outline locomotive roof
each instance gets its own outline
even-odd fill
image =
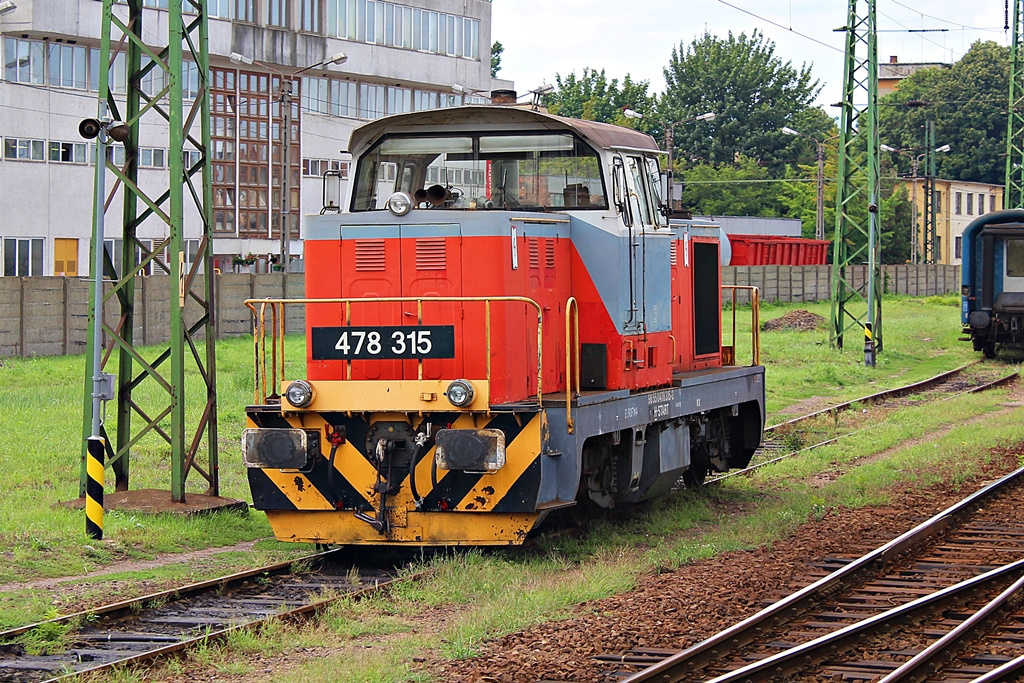
[[[631,129],[611,124],[561,117],[538,111],[507,106],[483,105],[459,106],[391,116],[375,120],[354,130],[350,139],[349,150],[356,158],[386,133],[459,133],[493,131],[573,131],[593,145],[602,149],[625,148],[658,150],[658,146],[650,135]]]

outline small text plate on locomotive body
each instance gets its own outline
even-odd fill
[[[339,327],[313,327],[312,332],[312,360],[393,359],[455,358],[455,341],[454,326],[388,326],[354,327],[343,326]]]

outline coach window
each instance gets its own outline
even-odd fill
[[[1014,240],[1006,240],[1006,277],[1024,277],[1024,240],[1012,239]]]

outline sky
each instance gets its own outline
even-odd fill
[[[648,80],[652,94],[664,92],[663,68],[668,64],[673,47],[687,46],[706,31],[719,37],[758,30],[775,43],[777,57],[797,67],[806,62],[823,86],[817,102],[834,116],[839,112],[827,105],[840,99],[843,83],[843,33],[833,31],[845,24],[848,2],[837,0],[571,0],[492,0],[492,38],[505,46],[498,77],[513,80],[520,94],[573,72],[580,75],[585,67],[605,70],[608,78],[622,79],[627,73],[635,80]],[[878,60],[883,63],[896,55],[900,62],[955,62],[978,40],[992,40],[1002,45],[1009,45],[1009,33],[1004,30],[1004,0],[980,0],[977,4],[956,0],[877,0]]]

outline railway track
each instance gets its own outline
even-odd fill
[[[83,612],[0,632],[0,683],[32,683],[62,680],[159,657],[227,636],[230,631],[275,619],[292,618],[314,612],[342,596],[359,595],[374,591],[396,580],[394,571],[333,564],[341,551],[334,550],[165,591]]]
[[[732,477],[744,475],[777,461],[799,453],[833,443],[845,437],[858,433],[864,426],[864,422],[871,424],[871,415],[843,420],[843,414],[861,406],[882,407],[913,403],[950,400],[965,394],[975,393],[1003,386],[1017,379],[1020,374],[1016,371],[1006,372],[1004,368],[976,361],[918,382],[886,390],[805,414],[765,428],[762,445],[754,454],[748,467],[710,478],[704,483],[709,484]]]
[[[859,557],[836,556],[808,567],[806,585],[735,625],[683,651],[643,649],[601,656],[600,660],[619,665],[609,674],[626,681],[713,681],[717,683],[776,680],[795,681],[972,681],[980,683],[1015,680],[1024,674],[1024,522],[1019,510],[1024,472],[1021,468],[886,544]]]

